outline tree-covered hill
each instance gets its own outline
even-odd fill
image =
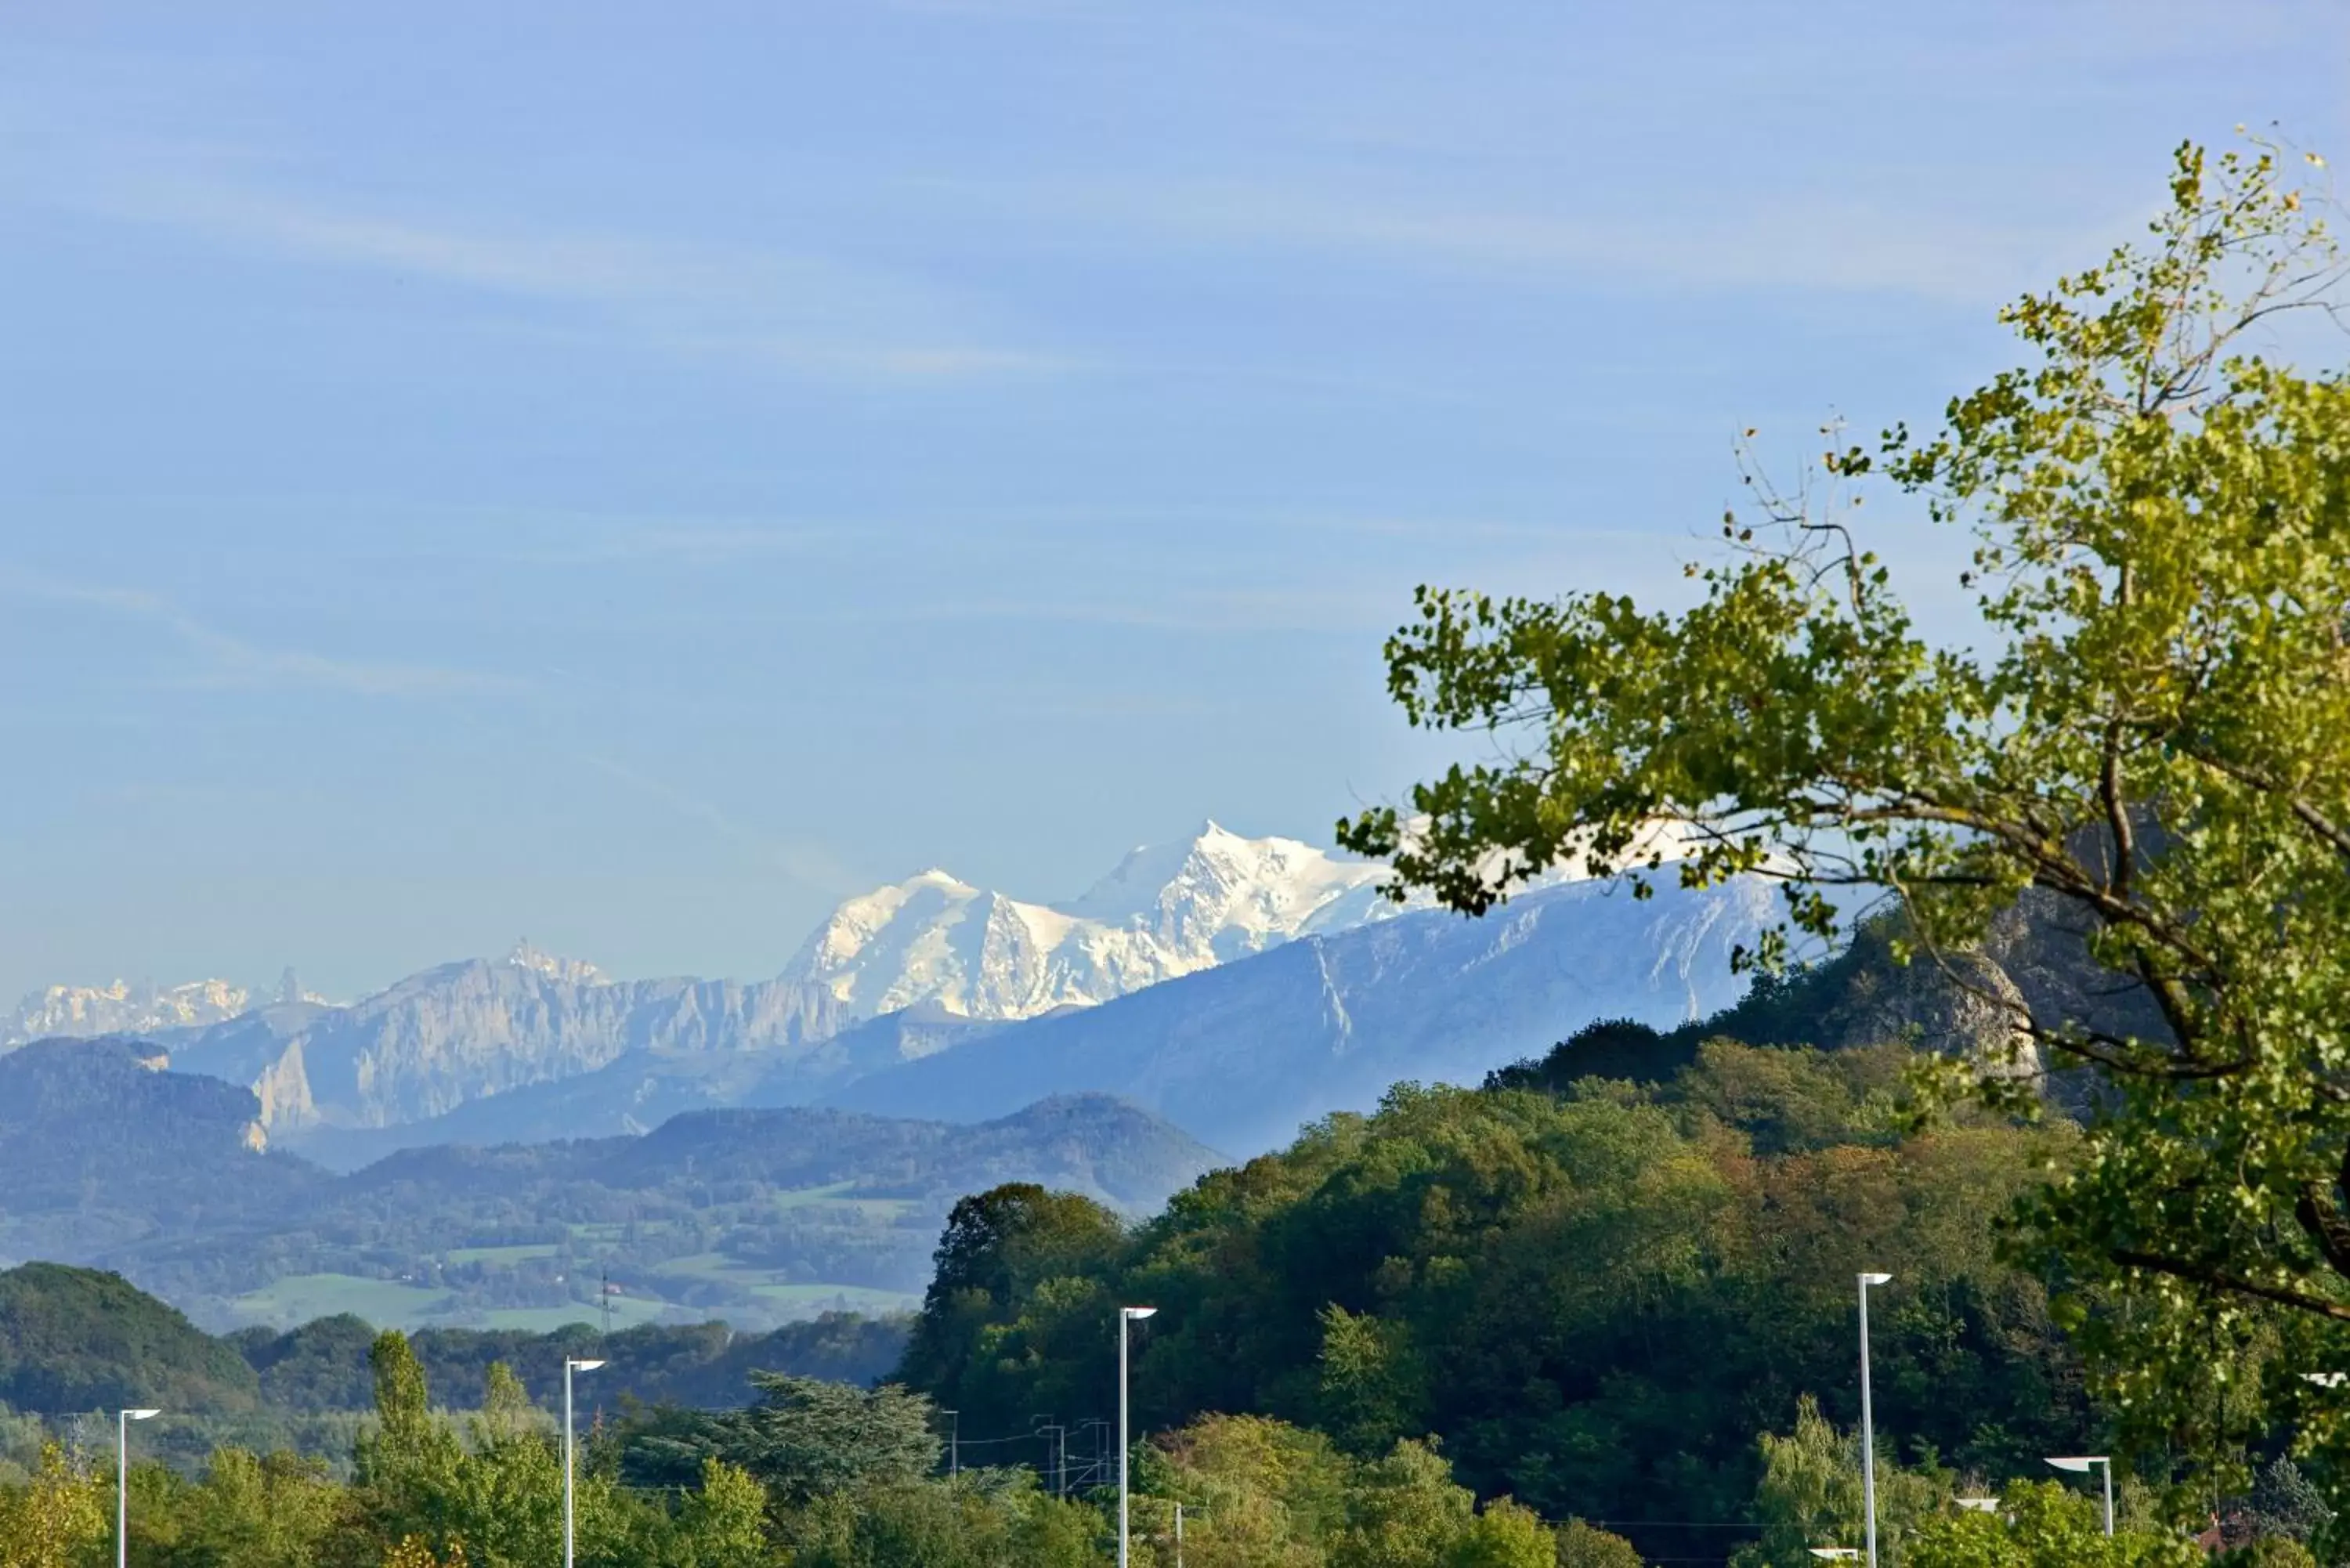
[[[373,1401],[369,1354],[378,1330],[353,1315],[328,1316],[282,1333],[257,1326],[218,1337],[204,1334],[174,1309],[113,1273],[38,1262],[0,1272],[0,1407],[53,1414],[114,1408],[124,1404],[168,1403],[177,1410],[230,1412],[264,1407],[296,1414],[362,1410]],[[547,1334],[431,1328],[411,1336],[421,1362],[453,1407],[463,1408],[478,1397],[490,1363],[505,1362],[536,1394],[554,1386],[564,1357],[594,1355],[609,1363],[597,1387],[606,1397],[723,1408],[746,1400],[752,1371],[775,1371],[856,1384],[874,1383],[890,1370],[904,1347],[905,1321],[828,1314],[763,1334],[739,1334],[722,1322],[632,1327],[603,1335],[584,1323]]]
[[[21,1411],[61,1413],[162,1404],[182,1411],[230,1412],[253,1409],[261,1400],[260,1380],[234,1345],[198,1331],[181,1313],[111,1274],[47,1263],[31,1263],[0,1273],[0,1403]]]
[[[1218,1156],[1173,1127],[1108,1096],[1061,1096],[986,1123],[962,1125],[806,1108],[718,1110],[680,1116],[647,1135],[531,1145],[411,1148],[340,1177],[262,1147],[253,1095],[226,1082],[168,1070],[157,1052],[132,1041],[39,1043],[0,1057],[0,1264],[36,1258],[113,1270],[167,1298],[214,1330],[260,1324],[278,1330],[348,1311],[380,1325],[549,1330],[567,1321],[671,1322],[710,1315],[764,1329],[829,1309],[899,1310],[923,1287],[929,1245],[948,1209],[961,1195],[1009,1180],[1042,1180],[1144,1213],[1216,1162]]]
[[[2030,1472],[2043,1453],[2078,1451],[2096,1424],[2041,1285],[1993,1256],[1992,1221],[2073,1134],[1983,1123],[1907,1134],[1898,1100],[1909,1052],[1894,1045],[1830,1053],[1712,1041],[1659,1085],[1589,1078],[1559,1090],[1398,1088],[1375,1116],[1333,1116],[1284,1152],[1211,1175],[1131,1235],[1081,1201],[1016,1189],[976,1198],[957,1209],[902,1373],[978,1432],[1020,1429],[1040,1409],[1074,1421],[1115,1410],[1107,1327],[1119,1303],[1160,1309],[1138,1336],[1133,1390],[1139,1421],[1164,1429],[1211,1412],[1269,1414],[1320,1428],[1357,1455],[1379,1455],[1400,1438],[1435,1438],[1481,1496],[1512,1495],[1552,1517],[1604,1520],[1666,1557],[1723,1552],[1752,1517],[1759,1432],[1790,1428],[1805,1394],[1846,1422],[1856,1407],[1854,1293],[1860,1271],[1894,1274],[1877,1304],[1877,1419],[1898,1450],[1994,1477]]]
[[[305,1161],[268,1150],[259,1127],[259,1103],[248,1090],[218,1080],[169,1072],[158,1049],[133,1040],[109,1039],[39,1041],[0,1056],[0,1257],[71,1257],[114,1241],[162,1231],[183,1234],[303,1204],[330,1184],[328,1174]]]

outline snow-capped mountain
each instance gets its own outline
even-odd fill
[[[1250,955],[1307,933],[1345,929],[1393,911],[1378,891],[1384,867],[1335,857],[1297,839],[1242,837],[1211,821],[1185,842],[1138,848],[1081,897],[1061,904],[1027,902],[972,886],[936,868],[846,901],[804,945],[781,979],[827,993],[849,1023],[926,1003],[950,1015],[983,1020],[1021,1020],[1066,1007],[1095,1005],[1153,984]]]
[[[88,1037],[114,1033],[150,1034],[164,1031],[210,1025],[241,1014],[253,1004],[248,990],[217,978],[164,988],[117,980],[105,986],[52,985],[27,995],[0,1026],[0,1050],[52,1036]]]
[[[1746,989],[1730,957],[1779,917],[1777,888],[1761,877],[1739,877],[1705,890],[1663,884],[1648,900],[1585,877],[1550,881],[1479,920],[1431,909],[1299,940],[1090,1008],[984,1029],[956,1047],[857,1076],[820,1102],[896,1116],[975,1121],[1041,1092],[1106,1091],[1142,1105],[1227,1154],[1243,1158],[1289,1141],[1303,1123],[1336,1111],[1367,1111],[1399,1080],[1477,1084],[1491,1068],[1542,1051],[1597,1017],[1627,1017],[1669,1029],[1731,1004]]]
[[[1183,842],[1136,850],[1081,896],[1058,904],[1023,901],[932,870],[845,901],[772,981],[613,980],[592,965],[521,944],[503,958],[442,964],[346,1006],[324,1005],[287,981],[268,1006],[233,987],[137,994],[139,1012],[36,998],[26,1036],[109,1031],[163,1037],[175,1066],[250,1086],[273,1135],[297,1145],[385,1143],[389,1128],[470,1140],[627,1131],[702,1105],[795,1106],[886,1078],[939,1115],[934,1092],[964,1080],[943,1064],[976,1051],[1004,1079],[1113,1089],[1197,1116],[1208,1114],[1167,1086],[1189,1074],[1211,1099],[1248,1076],[1201,1064],[1254,1060],[1267,1127],[1378,1077],[1459,1070],[1607,1013],[1679,1017],[1720,1001],[1729,945],[1752,936],[1749,897],[1643,903],[1612,898],[1578,867],[1561,867],[1503,915],[1471,923],[1431,909],[1401,909],[1380,896],[1384,867],[1341,859],[1293,838],[1244,838],[1210,822]],[[1351,954],[1431,954],[1348,968],[1347,983],[1305,981]],[[1307,991],[1336,1021],[1336,1033],[1298,1033]],[[130,1007],[133,992],[90,992]],[[1147,1048],[1136,1019],[1162,1031]]]

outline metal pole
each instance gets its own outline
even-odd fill
[[[1182,1568],[1184,1530],[1183,1526],[1184,1515],[1183,1504],[1180,1501],[1175,1504],[1174,1521],[1175,1563],[1173,1568]]]
[[[1863,1459],[1866,1556],[1868,1568],[1877,1568],[1874,1476],[1873,1416],[1869,1357],[1868,1312],[1868,1277],[1863,1275],[1858,1285]]]
[[[2111,1539],[2115,1531],[2112,1462],[2109,1457],[2104,1462],[2104,1530],[2106,1536]]]
[[[951,1410],[943,1411],[951,1419],[950,1461],[950,1474],[951,1483],[959,1478],[959,1411]]]
[[[564,1370],[564,1568],[573,1568],[575,1552],[574,1526],[574,1443],[573,1364],[567,1355]]]
[[[1119,1315],[1118,1342],[1119,1401],[1118,1411],[1119,1456],[1118,1462],[1118,1568],[1128,1568],[1128,1315],[1122,1309]]]
[[[128,1409],[122,1409],[118,1412],[118,1568],[127,1568],[127,1442]]]

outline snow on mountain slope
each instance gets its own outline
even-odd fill
[[[49,1037],[91,1037],[115,1033],[140,1034],[213,1024],[244,1012],[252,1003],[250,992],[224,980],[207,980],[165,988],[117,981],[107,986],[52,985],[28,995],[0,1025],[0,1049]]]
[[[682,978],[620,981],[523,943],[504,958],[442,964],[343,1007],[303,996],[288,976],[278,1004],[256,1007],[234,988],[183,988],[162,998],[122,987],[89,993],[108,1005],[34,997],[32,1033],[173,1031],[174,1064],[251,1086],[274,1133],[302,1139],[415,1126],[444,1117],[451,1134],[518,1136],[547,1124],[619,1131],[662,1107],[804,1102],[924,1057],[959,1057],[997,1029],[1027,1028],[1287,950],[1411,923],[1378,894],[1384,867],[1338,858],[1295,839],[1243,837],[1211,823],[1181,843],[1137,850],[1082,896],[1057,906],[1018,900],[932,870],[843,902],[775,980],[744,982]],[[1643,926],[1604,954],[1586,946],[1574,966],[1592,996],[1662,1002],[1657,977],[1638,980],[1676,940],[1669,929]],[[1573,986],[1543,1003],[1539,1016],[1568,1027],[1580,1021]],[[1473,926],[1504,946],[1520,921],[1500,913]],[[1383,1059],[1399,1075],[1415,1070],[1401,1044]],[[1602,892],[1572,867],[1549,880]],[[1620,924],[1595,909],[1565,920]],[[1472,986],[1448,1009],[1482,1007]]]
[[[1243,837],[1210,822],[1186,842],[1137,849],[1082,897],[1057,906],[1026,902],[981,889],[935,869],[844,902],[802,949],[781,978],[830,994],[848,1020],[870,1018],[920,1003],[973,1019],[1024,1019],[1069,1006],[1087,1006],[1267,949],[1309,931],[1345,929],[1392,910],[1377,892],[1383,867],[1339,859],[1296,839]]]
[[[1298,940],[1092,1008],[996,1026],[953,1049],[855,1078],[823,1102],[883,1115],[978,1120],[1049,1092],[1103,1091],[1132,1099],[1229,1155],[1244,1158],[1286,1142],[1303,1123],[1335,1111],[1367,1111],[1399,1079],[1476,1084],[1490,1068],[1544,1049],[1595,1018],[1629,1016],[1663,1028],[1712,1013],[1744,992],[1730,956],[1780,916],[1775,888],[1761,877],[1694,891],[1666,883],[1648,900],[1592,880],[1556,883],[1529,891],[1480,920],[1430,909]]]

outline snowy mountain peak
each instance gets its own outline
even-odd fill
[[[852,1018],[868,1017],[924,1002],[951,1014],[986,1019],[1021,1019],[1070,1005],[1091,1005],[1156,982],[1253,953],[1311,930],[1341,929],[1387,912],[1375,889],[1384,872],[1377,866],[1339,860],[1297,839],[1242,837],[1211,820],[1185,841],[1138,847],[1080,898],[1059,905],[1028,902],[976,888],[935,868],[845,901],[806,943],[782,978],[823,990]]]
[[[216,978],[163,988],[118,980],[106,986],[52,985],[26,996],[13,1013],[0,1019],[0,1050],[36,1039],[57,1036],[85,1037],[113,1033],[146,1033],[163,1029],[207,1025],[241,1014],[253,1003],[247,989]]]
[[[573,984],[594,985],[609,983],[608,979],[596,965],[583,961],[567,959],[544,951],[533,946],[525,937],[507,954],[504,962],[510,966],[532,971],[551,979]]]

